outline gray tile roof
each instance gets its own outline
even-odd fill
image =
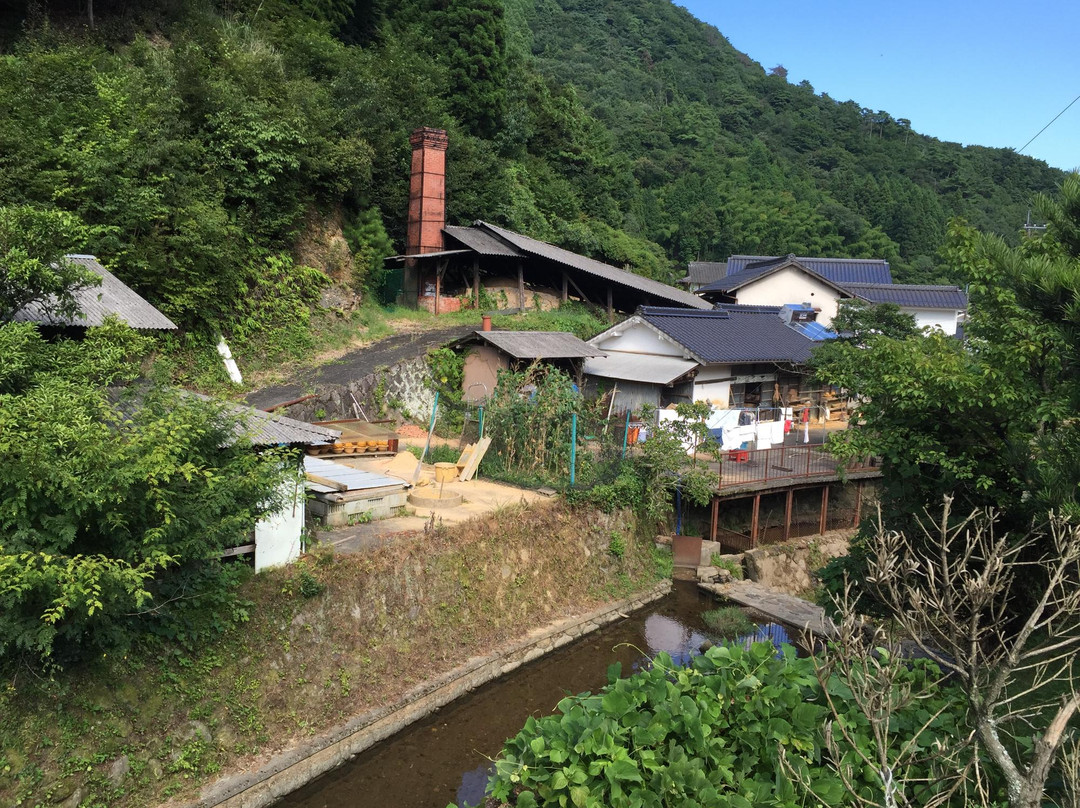
[[[793,258],[804,267],[836,284],[861,283],[888,284],[892,282],[891,270],[887,261],[879,259],[812,257],[797,257],[789,254],[786,258]],[[727,277],[734,276],[753,269],[757,270],[759,265],[781,261],[786,257],[738,255],[729,257],[727,264]]]
[[[817,344],[779,319],[780,307],[728,305],[709,311],[691,311],[680,309],[657,307],[642,307],[637,314],[644,320],[683,346],[703,363],[758,363],[773,362],[801,364],[809,360],[811,349]]]
[[[958,286],[889,284],[847,284],[844,288],[856,297],[874,303],[893,303],[901,307],[938,309],[959,311],[967,308],[967,294]]]
[[[630,292],[639,297],[644,297],[696,309],[711,309],[711,304],[688,292],[578,254],[550,244],[477,220],[472,227],[496,237],[525,255],[540,258],[572,268]]]
[[[14,319],[18,321],[38,323],[44,325],[89,327],[102,325],[109,315],[114,314],[133,328],[143,330],[176,330],[176,325],[147,301],[105,269],[93,255],[67,255],[66,259],[89,269],[101,277],[102,281],[100,286],[81,289],[74,294],[82,315],[73,319],[55,317],[38,304],[31,304],[15,314]]]
[[[727,275],[727,262],[688,262],[688,274],[679,281],[700,286],[721,279]]]
[[[772,259],[747,265],[745,269],[736,274],[730,272],[731,265],[729,260],[729,273],[724,277],[703,286],[698,291],[699,293],[718,292],[732,292],[749,284],[761,278],[789,267],[794,267],[830,286],[840,292],[844,291],[840,285],[802,263],[802,260],[790,255],[782,258]]]
[[[458,342],[485,341],[518,360],[553,359],[574,359],[590,357],[602,357],[604,353],[570,333],[564,332],[496,331],[476,331],[474,336],[464,338]]]

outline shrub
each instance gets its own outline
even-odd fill
[[[811,659],[799,659],[789,646],[778,657],[772,643],[755,643],[748,649],[720,645],[695,658],[688,668],[676,668],[667,654],[659,653],[650,668],[620,680],[618,664],[609,669],[609,685],[600,692],[563,698],[554,715],[527,719],[523,730],[505,744],[487,789],[495,799],[518,806],[601,805],[675,806],[726,805],[748,808],[752,805],[795,806],[821,802],[830,805],[847,804],[851,799],[823,737],[829,711]],[[902,686],[910,686],[924,696],[892,716],[895,739],[910,738],[931,715],[935,718],[922,737],[930,749],[938,739],[953,744],[968,733],[957,691],[936,684],[937,667],[920,661],[904,672]],[[882,783],[875,768],[860,761],[877,759],[876,742],[865,717],[853,707],[840,718],[846,731],[836,738],[848,783],[864,797],[881,801]],[[915,766],[923,779],[907,796],[910,804],[926,804],[941,786],[936,777],[937,759],[930,754]],[[837,678],[828,680],[829,693],[842,705],[851,694]],[[790,774],[812,787],[817,798],[812,799]]]
[[[755,625],[739,607],[721,607],[704,612],[701,616],[706,625],[717,634],[723,638],[729,640],[752,633]]]

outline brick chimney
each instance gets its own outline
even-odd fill
[[[412,154],[406,256],[443,250],[442,229],[445,225],[445,176],[446,152],[448,140],[446,131],[422,126],[410,135]]]

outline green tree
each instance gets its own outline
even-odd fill
[[[1003,531],[1021,534],[1051,511],[1073,517],[1080,515],[1080,435],[1075,417],[1080,400],[1080,328],[1080,252],[1072,236],[1080,218],[1080,179],[1074,173],[1065,182],[1057,199],[1042,197],[1036,203],[1050,224],[1045,236],[1010,248],[1000,237],[978,233],[957,222],[951,227],[945,254],[969,281],[971,314],[965,326],[966,342],[934,332],[922,337],[869,336],[862,347],[836,345],[819,351],[815,361],[817,377],[824,383],[839,386],[860,399],[857,422],[830,442],[839,456],[880,455],[884,481],[881,500],[885,527],[917,536],[916,515],[948,495],[955,498],[957,513],[993,508]]]
[[[151,629],[175,633],[178,616],[203,608],[218,609],[228,577],[221,574],[221,551],[242,541],[259,516],[276,506],[285,467],[278,452],[256,453],[243,437],[242,426],[218,406],[165,386],[116,387],[136,378],[147,341],[125,326],[114,321],[89,330],[85,340],[46,342],[31,324],[11,323],[0,326],[0,447],[0,653],[0,659],[23,655],[60,663],[122,644]]]
[[[474,135],[491,138],[502,124],[507,102],[506,33],[502,0],[440,0],[438,22],[446,54],[453,106],[459,120],[463,122]]]
[[[79,312],[73,294],[80,289],[100,284],[100,278],[82,266],[63,258],[78,241],[77,219],[60,211],[36,208],[31,206],[0,206],[0,323],[8,322],[23,308],[32,304],[45,314],[60,318],[71,318]]]

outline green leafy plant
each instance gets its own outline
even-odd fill
[[[770,805],[794,808],[806,804],[808,783],[815,799],[829,805],[845,804],[849,787],[868,797],[882,794],[883,784],[871,766],[854,765],[863,754],[874,760],[874,744],[865,716],[853,709],[841,716],[846,729],[838,746],[824,744],[825,723],[830,714],[812,660],[798,658],[789,646],[779,655],[771,643],[754,643],[748,648],[716,645],[681,669],[665,654],[658,655],[649,668],[621,680],[617,663],[609,671],[609,684],[601,692],[563,698],[554,715],[527,719],[523,730],[505,744],[487,789],[494,799],[518,806],[637,805],[655,807],[682,805]],[[935,667],[918,661],[902,673],[903,683],[920,691],[920,701],[896,712],[892,719],[898,733],[909,737],[921,729],[928,749],[939,741],[951,743],[965,737],[964,713],[955,691],[939,685]],[[936,794],[935,757],[927,754],[903,773],[922,776],[913,796],[914,804],[923,804]],[[846,686],[835,677],[826,683],[835,700],[842,700]],[[844,765],[846,783],[833,766]],[[936,716],[928,729],[922,729],[929,716]],[[843,759],[829,759],[835,747]],[[992,793],[998,784],[986,783]]]
[[[720,557],[721,554],[713,553],[710,558],[710,564],[715,567],[729,571],[734,579],[741,580],[744,578],[744,570],[742,564],[733,559]]]
[[[610,555],[618,559],[622,559],[626,551],[626,541],[621,532],[617,531],[612,531],[607,550]]]

